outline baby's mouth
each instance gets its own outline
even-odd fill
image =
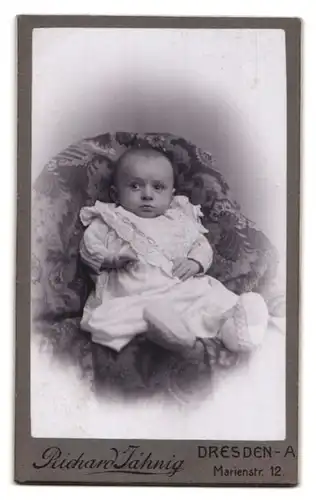
[[[148,204],[144,204],[140,206],[141,209],[146,210],[153,210],[154,208],[152,205]]]

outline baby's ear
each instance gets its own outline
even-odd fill
[[[110,188],[109,193],[110,199],[113,203],[117,203],[118,201],[118,196],[116,187],[112,185]]]

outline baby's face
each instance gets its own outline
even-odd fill
[[[153,218],[163,214],[169,207],[172,199],[173,191],[174,179],[172,166],[167,159],[163,157],[140,157],[135,156],[128,159],[125,164],[120,167],[116,182],[116,193],[118,201],[123,208],[143,218]]]

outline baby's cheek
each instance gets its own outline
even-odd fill
[[[127,193],[126,196],[126,204],[130,206],[135,206],[139,201],[140,197],[138,193],[137,193],[131,192],[133,193]]]

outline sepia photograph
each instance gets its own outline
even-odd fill
[[[278,441],[286,439],[286,374],[287,146],[287,81],[285,29],[264,28],[141,28],[123,27],[46,27],[32,30],[31,147],[32,183],[31,258],[31,433],[34,438]]]

